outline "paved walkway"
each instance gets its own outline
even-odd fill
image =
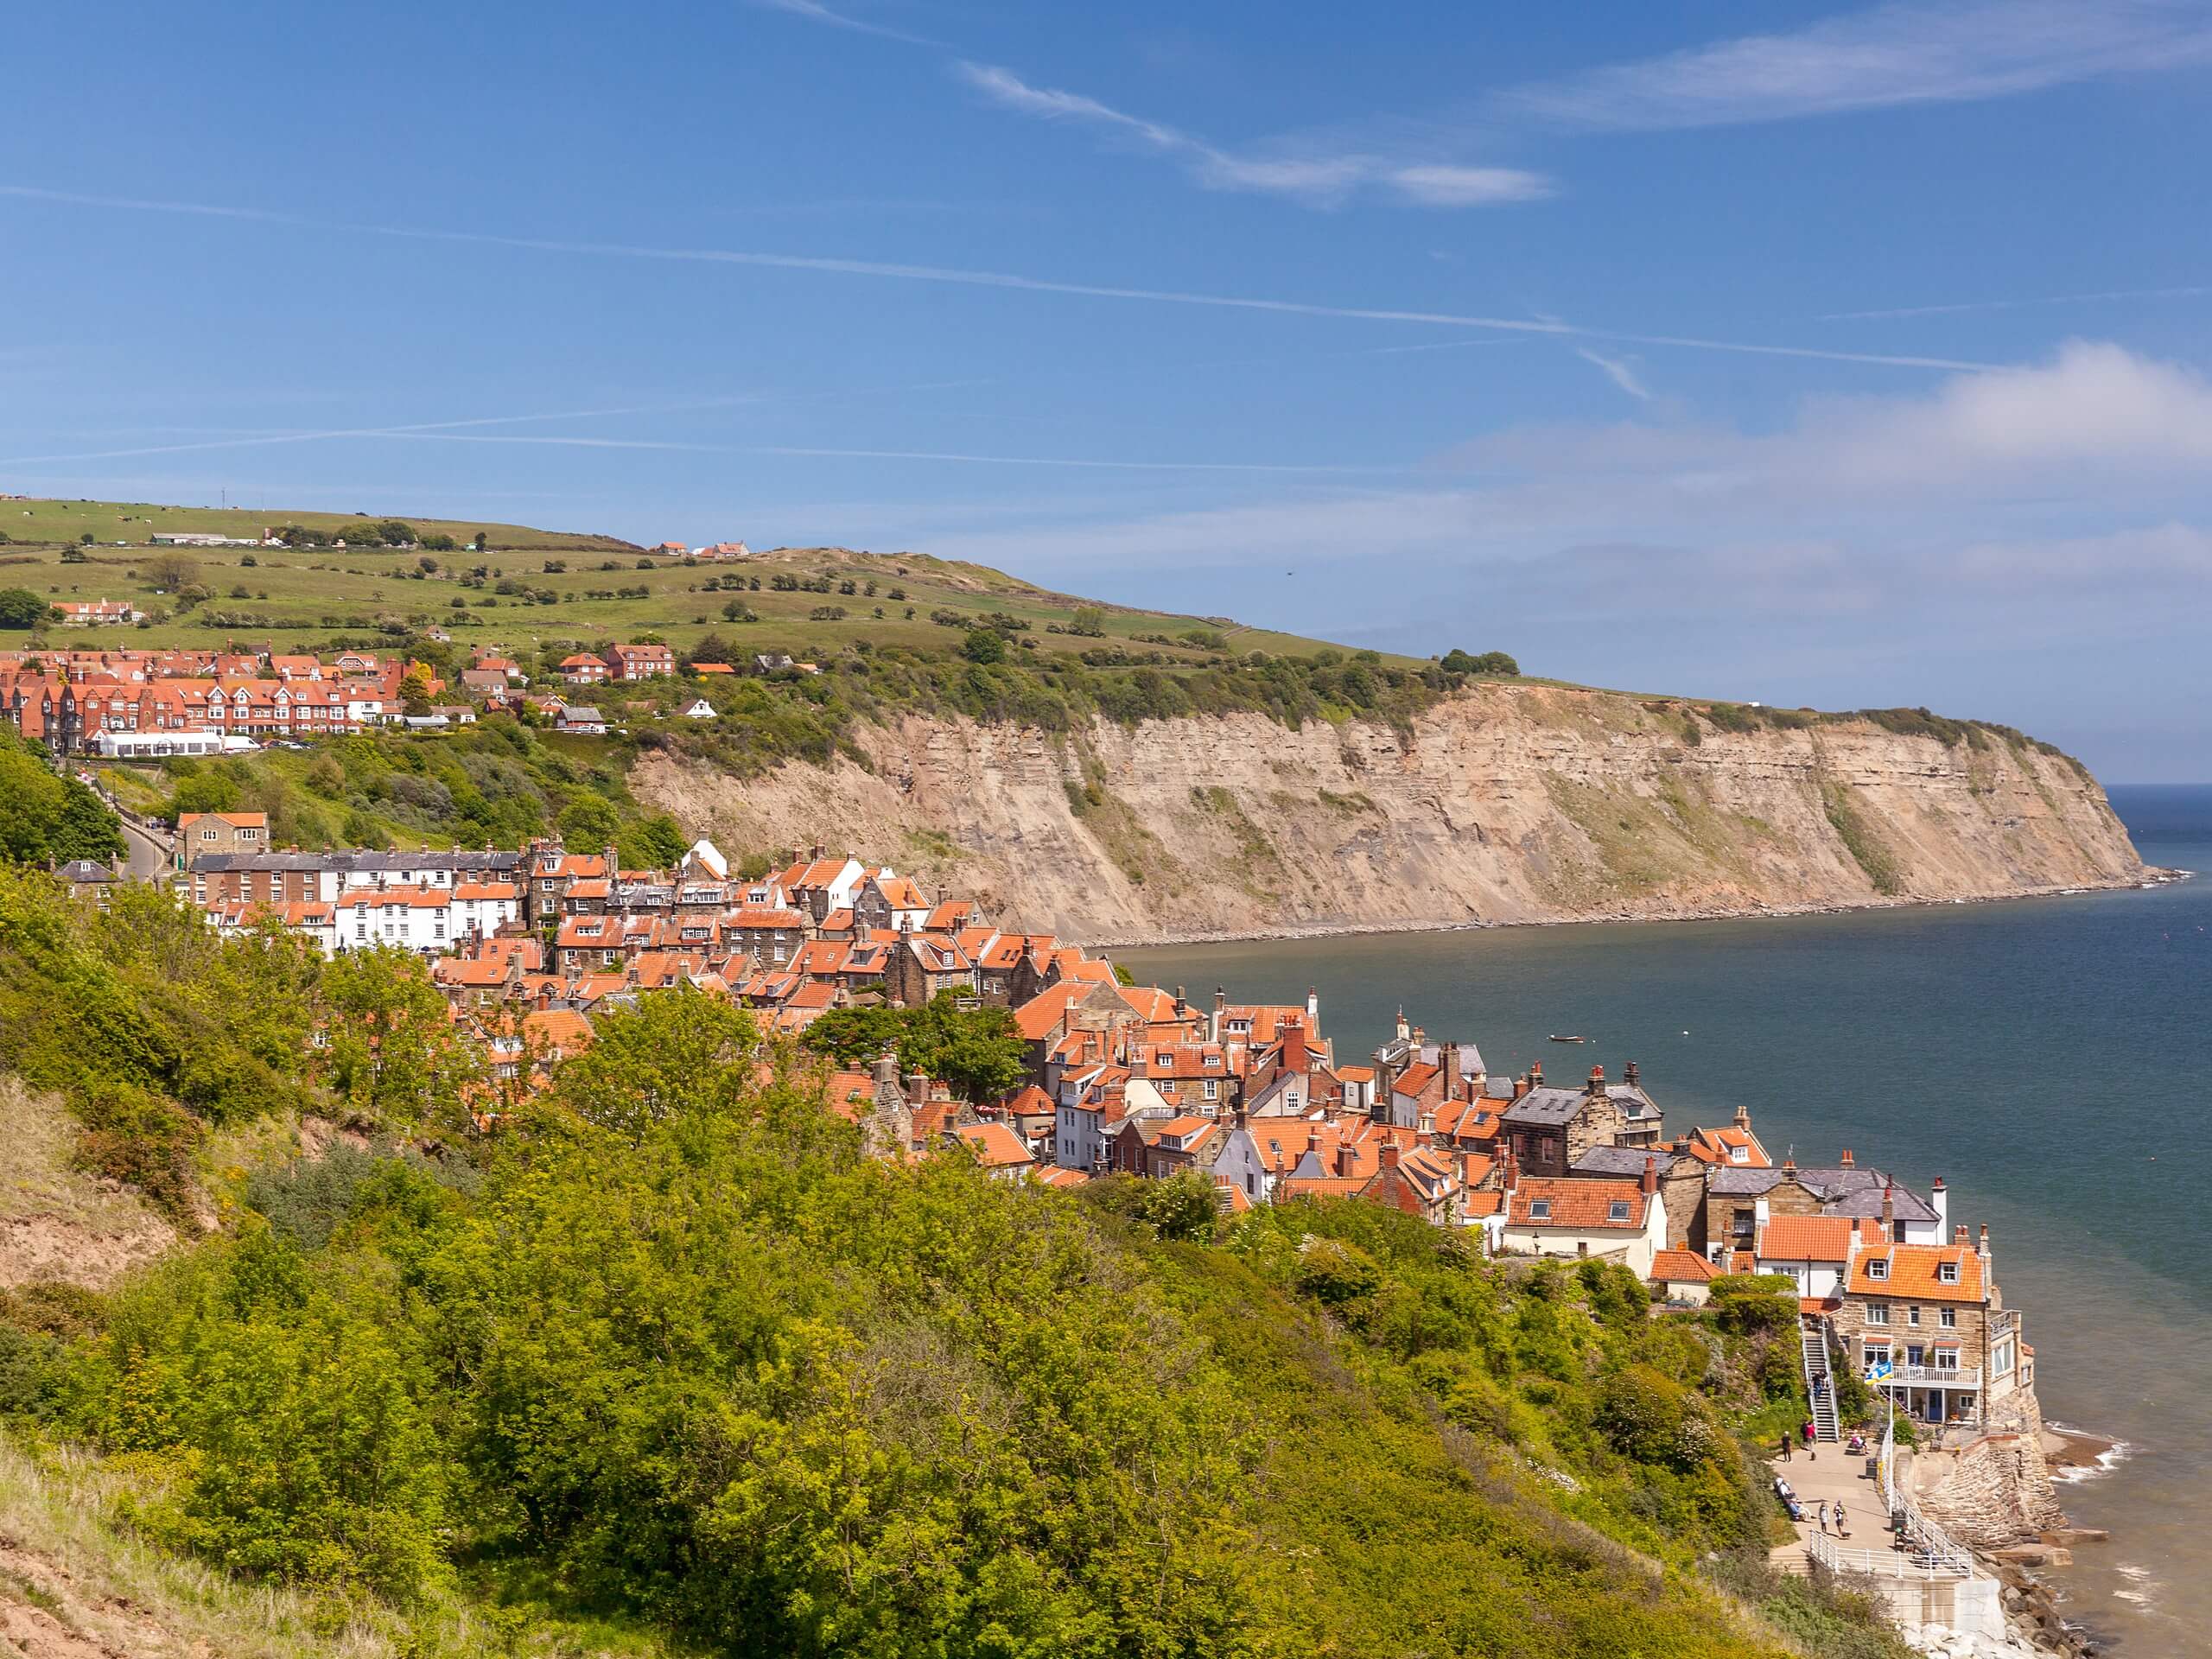
[[[1797,1541],[1772,1548],[1770,1558],[1777,1564],[1802,1562],[1803,1540],[1820,1531],[1818,1517],[1820,1503],[1842,1502],[1847,1512],[1851,1548],[1880,1549],[1889,1542],[1878,1481],[1866,1477],[1866,1454],[1849,1455],[1840,1443],[1821,1444],[1809,1449],[1799,1442],[1788,1461],[1769,1454],[1765,1460],[1769,1480],[1778,1475],[1794,1487],[1807,1519],[1796,1526]]]

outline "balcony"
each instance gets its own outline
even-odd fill
[[[1875,1368],[1868,1367],[1862,1373],[1865,1382],[1874,1386],[1940,1387],[1979,1391],[1981,1384],[1981,1368],[1967,1369],[1897,1363],[1887,1368],[1886,1375],[1878,1375]]]

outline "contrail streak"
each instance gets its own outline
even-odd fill
[[[235,219],[348,234],[602,257],[778,269],[1152,303],[1245,310],[1264,313],[1488,330],[1719,352],[1916,368],[1979,372],[2000,365],[1927,356],[1866,353],[1593,329],[1558,321],[1390,308],[1362,307],[1039,278],[1020,274],[889,262],[730,250],[667,248],[430,228],[351,224],[256,209],[92,195],[17,185],[0,185],[0,196],[123,210]]]

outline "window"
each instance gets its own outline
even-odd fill
[[[1886,1258],[1871,1258],[1867,1263],[1867,1275],[1872,1280],[1885,1280],[1889,1275],[1889,1263]]]
[[[1630,1219],[1630,1205],[1627,1200],[1617,1199],[1610,1202],[1608,1218],[1610,1222],[1620,1223]]]
[[[1747,1161],[1748,1156],[1748,1148],[1741,1145],[1732,1145],[1729,1148],[1731,1160],[1738,1163]]]
[[[1917,1306],[1913,1306],[1907,1308],[1907,1325],[1917,1327],[1921,1323],[1922,1309]]]
[[[2014,1345],[2009,1338],[1995,1344],[1992,1351],[1992,1370],[1994,1375],[2005,1376],[2012,1372],[2014,1363]]]
[[[1535,1199],[1530,1202],[1529,1216],[1532,1222],[1542,1222],[1550,1220],[1551,1206],[1549,1199]]]
[[[1942,1327],[1955,1329],[1957,1325],[1957,1313],[1955,1309],[1948,1307],[1940,1310],[1939,1323]]]
[[[1212,1100],[1217,1098],[1218,1084],[1217,1080],[1209,1078],[1204,1081],[1203,1088],[1205,1099]]]
[[[1940,1282],[1949,1284],[1958,1283],[1960,1279],[1960,1264],[1955,1261],[1947,1261],[1939,1265],[1938,1275]]]
[[[1866,1324],[1874,1326],[1887,1326],[1890,1322],[1890,1309],[1886,1304],[1870,1304],[1866,1310]]]

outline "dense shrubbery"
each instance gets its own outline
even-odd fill
[[[73,775],[57,775],[41,755],[3,726],[0,726],[0,857],[22,862],[66,861],[82,858],[103,863],[123,856],[127,850],[118,819],[101,799]]]
[[[671,818],[641,810],[623,782],[629,754],[619,746],[606,745],[596,753],[565,750],[518,721],[500,715],[425,741],[387,733],[327,740],[314,756],[282,753],[163,763],[175,785],[168,811],[257,810],[268,813],[272,845],[282,846],[447,844],[516,848],[560,826],[581,847],[616,844],[628,865],[658,866],[680,855],[687,842]]]
[[[655,1630],[706,1651],[842,1655],[1278,1655],[1745,1656],[1774,1652],[1688,1571],[1708,1548],[1758,1553],[1764,1516],[1723,1417],[1756,1395],[1753,1344],[1709,1319],[1649,1316],[1643,1286],[1615,1266],[1485,1263],[1461,1239],[1380,1207],[1295,1203],[1224,1220],[1204,1179],[1100,1183],[1092,1202],[986,1179],[957,1149],[906,1165],[872,1160],[787,1053],[764,1071],[748,1014],[690,991],[603,1016],[597,1039],[488,1141],[449,1121],[456,1065],[421,963],[388,955],[322,968],[282,939],[219,940],[189,913],[137,895],[102,919],[41,877],[0,872],[0,1065],[83,1098],[113,1083],[199,1125],[336,1095],[365,1123],[412,1130],[238,1178],[232,1224],[100,1300],[43,1288],[0,1295],[0,1412],[29,1414],[110,1454],[144,1534],[249,1578],[329,1586],[408,1606],[487,1596]],[[1895,1654],[1839,1603],[1754,1586],[1815,1654]],[[332,1046],[309,1063],[306,1029],[326,1020]]]

